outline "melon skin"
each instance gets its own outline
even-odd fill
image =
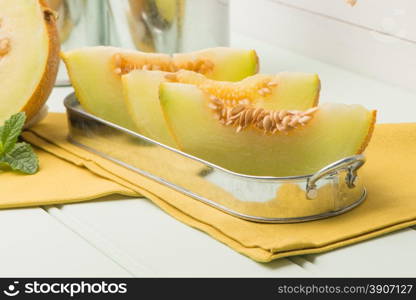
[[[186,66],[187,62],[191,61],[198,58],[205,58],[212,59],[213,63],[213,71],[208,71],[207,76],[212,79],[233,80],[237,80],[254,74],[258,68],[257,56],[254,50],[246,50],[226,48],[219,48],[207,49],[195,52],[182,54],[178,54],[171,56],[165,54],[153,53],[146,53],[133,50],[122,49],[114,47],[100,46],[96,47],[87,47],[73,50],[61,53],[61,56],[66,65],[70,79],[78,99],[85,110],[95,115],[111,122],[135,131],[140,132],[129,116],[128,109],[123,96],[121,76],[115,73],[114,55],[119,54],[133,62],[156,60],[166,63],[173,61],[178,64]]]
[[[40,0],[39,2],[43,11],[45,22],[45,27],[48,33],[49,40],[48,55],[46,66],[44,73],[37,88],[28,102],[23,109],[26,114],[27,118],[26,122],[30,122],[42,109],[53,89],[58,73],[60,61],[60,41],[56,21],[55,12],[48,8],[44,0]]]
[[[181,150],[202,159],[234,172],[250,175],[261,176],[295,176],[312,174],[327,165],[342,158],[362,152],[370,139],[375,121],[375,111],[370,111],[359,105],[329,104],[321,105],[311,121],[306,125],[285,133],[265,134],[256,129],[248,128],[236,134],[235,128],[222,125],[213,115],[207,105],[208,101],[207,96],[195,86],[175,83],[162,83],[160,87],[160,102],[169,128]]]
[[[0,85],[2,88],[0,92],[0,97],[2,103],[0,105],[0,125],[13,114],[22,111],[26,113],[26,124],[33,124],[32,121],[43,107],[53,89],[57,74],[59,65],[59,55],[60,45],[56,23],[55,13],[47,6],[43,0],[0,0],[0,17],[5,24],[15,21],[23,27],[26,26],[27,32],[21,34],[22,41],[15,41],[16,37],[22,29],[16,26],[12,29],[15,34],[11,36],[11,52],[2,58],[0,58]],[[13,45],[16,45],[17,52],[16,57],[12,57],[13,53]],[[25,17],[25,21],[23,24],[18,20]],[[33,29],[38,27],[40,29],[34,33]],[[16,59],[21,63],[17,64],[12,60]],[[12,61],[8,63],[7,60],[10,56]],[[34,20],[38,21],[34,24],[29,23]],[[7,15],[8,12],[14,13],[14,15]],[[2,34],[0,29],[0,39]],[[17,84],[21,86],[14,86]]]

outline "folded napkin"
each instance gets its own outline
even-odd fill
[[[178,220],[203,231],[237,251],[257,261],[266,262],[283,257],[302,254],[319,253],[364,240],[416,224],[416,183],[415,179],[416,161],[416,124],[389,124],[377,125],[373,138],[366,152],[367,164],[359,171],[368,190],[368,198],[364,203],[351,211],[339,216],[317,221],[292,224],[261,224],[242,220],[224,213],[136,173],[70,144],[66,139],[67,127],[65,114],[50,114],[44,121],[24,133],[24,139],[36,146],[40,157],[41,167],[39,172],[32,176],[24,176],[11,173],[1,173],[0,187],[3,195],[0,201],[1,207],[29,206],[84,201],[112,193],[127,195],[143,195]]]

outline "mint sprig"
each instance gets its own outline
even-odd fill
[[[5,122],[3,126],[0,126],[0,164],[8,165],[12,170],[21,172],[27,174],[33,174],[37,172],[39,167],[38,159],[31,146],[24,142],[18,142],[18,138],[22,131],[26,118],[25,112],[20,112],[14,115],[13,115]]]

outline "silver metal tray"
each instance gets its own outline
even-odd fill
[[[287,223],[309,221],[342,214],[360,204],[366,198],[366,191],[356,172],[365,162],[364,156],[360,155],[348,157],[327,166],[314,174],[303,176],[281,177],[259,177],[235,173],[203,160],[162,144],[85,112],[80,106],[74,94],[70,94],[65,100],[70,131],[68,138],[70,142],[187,195],[195,199],[236,217],[250,221],[268,223]]]

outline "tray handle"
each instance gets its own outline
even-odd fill
[[[322,178],[340,171],[343,170],[347,171],[346,183],[349,188],[354,188],[357,177],[357,170],[362,167],[365,162],[365,156],[360,154],[344,158],[329,165],[323,168],[308,178],[306,186],[306,195],[307,199],[313,199],[317,197],[316,183]]]

